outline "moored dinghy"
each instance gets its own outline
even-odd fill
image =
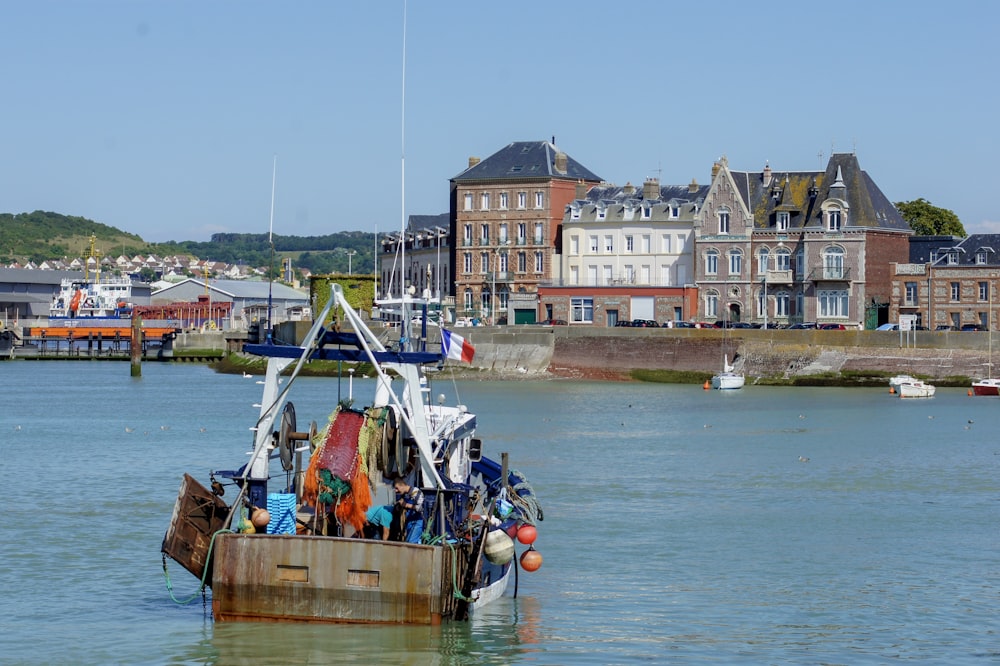
[[[744,375],[735,372],[735,366],[728,363],[728,354],[724,358],[723,371],[713,376],[711,380],[711,385],[713,389],[726,390],[742,389],[746,381]]]
[[[515,565],[513,536],[529,547],[520,558],[522,568],[533,572],[542,562],[532,545],[542,512],[529,484],[518,472],[508,469],[505,453],[500,463],[482,456],[482,442],[475,437],[476,417],[462,405],[432,404],[423,364],[443,365],[448,350],[431,351],[409,330],[410,314],[424,302],[409,297],[398,300],[404,326],[399,349],[387,349],[347,301],[340,285],[332,284],[330,300],[300,347],[247,344],[245,351],[269,358],[250,460],[236,471],[211,473],[210,491],[186,474],[161,550],[171,557],[212,588],[212,614],[217,621],[301,621],[435,624],[445,619],[461,619],[503,594]],[[376,375],[373,401],[363,409],[355,409],[352,396],[336,405],[326,427],[299,431],[289,394],[304,363],[311,359],[372,363]],[[397,480],[401,506],[381,511],[371,498]],[[237,496],[227,505],[221,479],[233,480]],[[328,330],[323,326],[334,305],[344,317]],[[383,520],[374,516],[391,514],[390,540],[381,540]],[[279,375],[297,359],[289,377],[279,381]],[[408,532],[413,542],[401,540]]]

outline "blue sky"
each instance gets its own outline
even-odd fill
[[[658,175],[664,184],[708,183],[713,161],[725,154],[735,170],[811,170],[823,167],[831,152],[852,152],[893,202],[923,198],[956,212],[970,233],[1000,232],[993,167],[998,151],[998,51],[994,45],[1000,4],[992,1],[787,3],[638,1],[617,5],[605,2],[409,0],[406,6],[406,95],[403,109],[403,0],[368,2],[295,2],[160,0],[0,1],[3,121],[0,125],[0,213],[44,210],[85,217],[138,234],[148,241],[207,240],[213,232],[266,232],[270,221],[272,162],[277,155],[274,231],[288,236],[399,229],[403,215],[447,212],[449,180],[464,169],[470,156],[486,157],[512,141],[550,139],[593,172],[618,185]]]

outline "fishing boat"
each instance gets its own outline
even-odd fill
[[[533,490],[522,474],[510,468],[505,453],[498,462],[483,455],[483,443],[476,435],[476,417],[464,404],[444,405],[444,394],[433,400],[426,368],[444,368],[448,359],[468,358],[470,343],[443,329],[441,350],[432,349],[410,323],[417,313],[426,314],[427,301],[407,295],[381,307],[397,307],[403,327],[399,343],[387,346],[350,304],[339,284],[333,283],[329,301],[300,345],[247,344],[243,351],[268,358],[259,413],[252,421],[252,447],[247,462],[234,471],[211,471],[205,485],[185,474],[161,548],[165,574],[169,556],[211,589],[212,614],[216,621],[277,621],[434,624],[447,620],[464,620],[505,593],[513,576],[516,585],[518,568],[534,572],[542,563],[534,543],[543,514]],[[373,393],[363,407],[355,402],[353,374],[348,399],[335,400],[325,426],[299,431],[291,395],[303,365],[314,359],[370,364],[374,378]],[[373,498],[389,494],[390,483],[401,490],[395,502],[382,506]],[[387,536],[378,514],[393,516]],[[518,559],[515,540],[527,546]]]
[[[711,386],[713,389],[726,390],[739,389],[743,388],[745,381],[744,375],[735,372],[735,367],[728,362],[728,355],[724,355],[723,371],[711,377]]]
[[[916,379],[910,378],[911,379],[901,381],[898,386],[897,391],[900,398],[926,398],[933,397],[936,391],[936,387],[932,385]]]

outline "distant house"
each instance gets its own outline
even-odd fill
[[[212,301],[227,301],[233,303],[232,311],[234,318],[242,319],[246,326],[256,321],[264,321],[270,309],[272,323],[301,318],[304,308],[310,308],[309,295],[280,283],[270,283],[263,281],[233,280],[209,280],[206,285],[204,280],[189,278],[156,291],[151,300],[151,304],[182,302],[180,301],[196,302],[199,297],[207,293]]]
[[[740,172],[731,170],[725,157],[714,165],[711,186],[695,222],[695,267],[700,293],[699,318],[774,323],[816,322],[874,326],[886,315],[892,288],[890,262],[907,262],[912,229],[866,171],[862,170],[854,154],[833,154],[824,171],[777,171],[766,165],[762,172]]]
[[[930,329],[947,328],[959,329],[966,325],[977,325],[986,330],[993,330],[998,324],[998,317],[993,313],[1000,301],[996,290],[1000,285],[1000,235],[988,234],[976,234],[963,238],[948,236],[915,236],[910,239],[910,252],[909,261],[892,263],[892,296],[888,321],[896,323],[901,315],[913,315],[917,325]]]

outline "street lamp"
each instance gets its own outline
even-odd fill
[[[492,322],[495,326],[497,322],[496,315],[497,302],[496,281],[496,275],[499,271],[500,257],[502,251],[505,255],[510,244],[510,240],[505,239],[499,243],[498,247],[494,251],[496,258],[495,270],[492,276],[492,289],[491,293],[492,309]]]
[[[349,261],[349,275],[352,275],[352,257],[358,253],[354,250],[349,250],[348,249],[347,254]]]

